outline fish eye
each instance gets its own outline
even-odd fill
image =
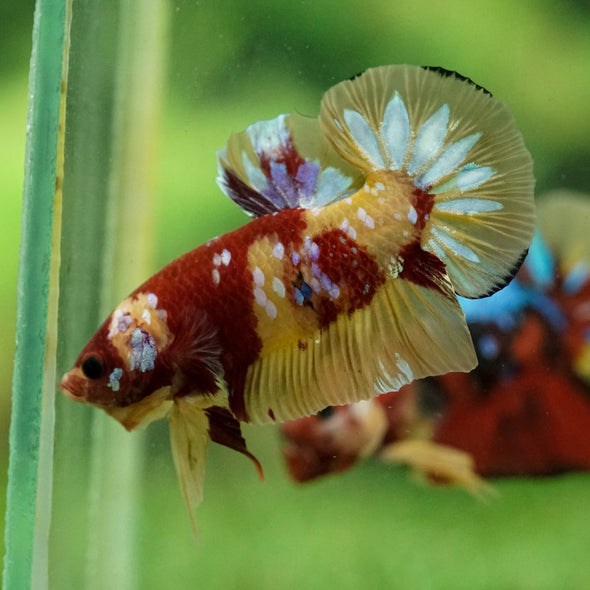
[[[81,367],[82,371],[87,378],[93,380],[99,379],[103,373],[103,366],[101,362],[98,358],[94,356],[90,356],[85,359]]]

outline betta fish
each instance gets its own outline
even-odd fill
[[[356,404],[324,410],[316,415],[283,424],[281,428],[284,435],[283,453],[290,476],[299,483],[346,469],[372,453],[389,462],[404,463],[431,479],[457,484],[473,492],[487,492],[482,477],[552,475],[570,470],[590,470],[590,370],[590,248],[586,235],[590,217],[590,198],[560,190],[546,195],[539,206],[539,228],[525,262],[509,286],[485,300],[461,300],[478,358],[478,365],[470,374],[455,372],[415,381],[398,391],[382,395],[360,407]]]
[[[534,216],[532,161],[508,108],[470,80],[443,69],[385,65],[330,88],[323,97],[318,119],[292,113],[256,123],[232,137],[218,155],[220,188],[254,219],[235,231],[216,238],[174,260],[130,294],[113,312],[89,341],[61,383],[69,398],[98,406],[131,430],[168,415],[173,454],[190,516],[202,495],[206,447],[209,440],[228,446],[253,459],[240,432],[240,422],[265,423],[281,422],[312,414],[328,406],[359,401],[397,389],[417,378],[455,371],[470,371],[477,359],[457,295],[478,298],[503,288],[519,267],[533,234]]]

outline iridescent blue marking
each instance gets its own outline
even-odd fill
[[[528,270],[538,287],[547,287],[552,284],[554,280],[556,263],[555,258],[549,247],[537,230],[534,235],[525,264]]]
[[[140,328],[136,328],[131,335],[130,343],[133,350],[129,355],[130,370],[137,368],[142,372],[154,369],[154,362],[157,356],[157,350],[153,339],[150,334]]]
[[[564,330],[567,325],[567,319],[563,310],[547,295],[534,288],[525,287],[515,279],[505,287],[489,297],[475,300],[458,297],[461,306],[465,314],[467,322],[493,322],[502,330],[512,330],[520,319],[520,314],[527,308],[536,310],[550,323],[554,330],[560,332]]]
[[[305,299],[299,288],[295,287],[294,290],[293,296],[295,301],[297,305],[302,306],[304,302]]]
[[[274,187],[278,190],[283,197],[289,208],[295,207],[299,201],[298,188],[296,185],[295,179],[288,174],[286,164],[282,162],[278,163],[271,160],[270,165],[271,177],[270,182],[274,183]]]
[[[119,381],[122,376],[123,372],[121,368],[115,368],[109,376],[109,380],[108,387],[112,389],[113,393],[119,391],[120,385]]]
[[[572,268],[564,279],[563,284],[563,288],[568,294],[572,295],[580,291],[589,280],[590,278],[590,270],[588,266],[585,262],[580,262]]]
[[[312,293],[312,288],[307,283],[303,282],[299,289],[305,300],[306,299],[307,300],[311,299]]]
[[[319,167],[316,163],[306,161],[297,169],[296,179],[300,193],[305,197],[309,198],[313,195],[320,172]]]
[[[482,357],[489,359],[493,359],[497,357],[500,350],[499,344],[495,337],[487,334],[478,339],[478,349]]]

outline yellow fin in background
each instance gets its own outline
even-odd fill
[[[472,456],[465,452],[450,446],[441,445],[428,440],[409,438],[389,444],[380,451],[380,458],[387,462],[404,464],[410,467],[415,473],[428,481],[431,478],[463,489],[482,500],[498,495],[496,489],[485,481],[476,471],[475,464]]]
[[[577,330],[586,336],[580,341],[580,347],[573,362],[573,366],[577,374],[590,384],[590,313],[590,306],[588,302],[590,278],[590,240],[587,235],[590,225],[590,195],[562,189],[548,192],[539,201],[538,218],[541,237],[546,241],[555,257],[557,266],[556,271],[562,284],[561,288],[564,295],[568,298],[567,311]]]
[[[326,92],[322,102],[320,121],[324,134],[343,158],[369,175],[379,170],[399,171],[411,178],[416,189],[434,195],[434,203],[422,235],[421,246],[436,255],[446,264],[448,274],[458,295],[474,298],[489,295],[507,284],[522,262],[534,231],[534,215],[532,159],[507,107],[480,87],[458,75],[439,68],[430,69],[401,65],[373,68],[354,79],[340,83]]]
[[[381,393],[396,390],[417,378],[455,371],[470,371],[476,366],[476,357],[463,313],[444,270],[429,269],[426,285],[392,276],[380,287],[369,305],[350,314],[343,314],[335,321],[305,340],[295,340],[287,346],[271,351],[254,363],[248,371],[245,390],[245,408],[250,421],[259,423],[289,420],[312,414],[329,405],[341,405],[373,397]]]
[[[590,227],[590,195],[567,190],[556,190],[545,194],[539,199],[538,210],[538,224],[542,236],[547,242],[559,262],[560,270],[563,274],[570,273],[574,268],[584,265],[590,272],[590,241],[588,234]]]

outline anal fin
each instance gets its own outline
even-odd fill
[[[443,265],[438,270],[432,266],[433,276],[426,282],[420,273],[406,273],[407,279],[391,276],[376,292],[370,304],[349,314],[343,313],[333,322],[303,342],[298,341],[274,351],[259,359],[249,370],[245,388],[245,405],[248,418],[253,422],[285,421],[312,414],[330,405],[341,405],[373,397],[378,394],[396,390],[415,379],[455,371],[469,371],[475,367],[477,361],[464,316]]]

